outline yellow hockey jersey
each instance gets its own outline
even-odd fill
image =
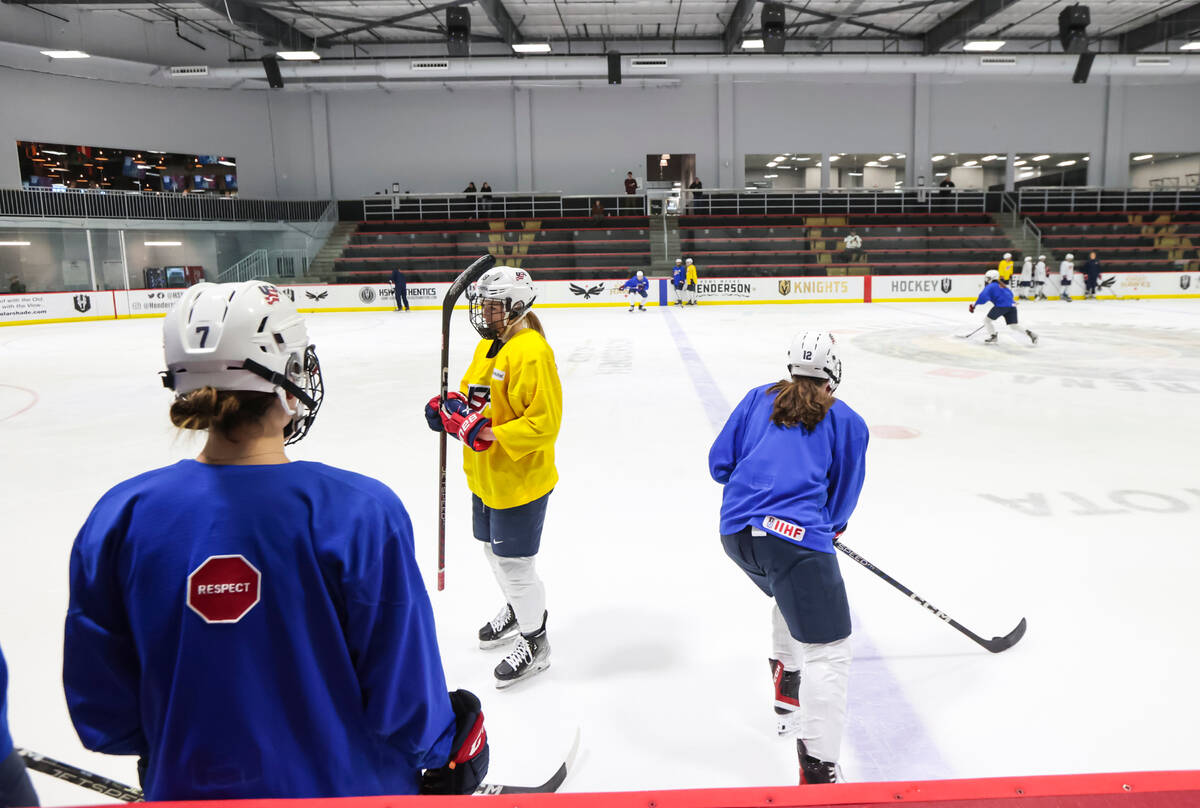
[[[470,490],[490,508],[505,509],[527,504],[549,493],[557,483],[554,447],[561,423],[562,393],[553,352],[543,336],[534,329],[528,327],[519,331],[490,356],[495,342],[486,339],[480,342],[460,385],[460,391],[468,400],[472,409],[491,419],[495,441],[486,451],[476,452],[464,446],[464,469]]]
[[[685,283],[694,283],[698,281],[696,265],[692,264],[687,266],[685,279]]]
[[[1013,271],[1013,261],[1009,260],[1002,260],[998,266],[999,277],[1007,283],[1010,281]]]

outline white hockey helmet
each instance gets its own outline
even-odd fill
[[[840,383],[842,372],[842,364],[836,350],[836,341],[831,333],[823,331],[807,331],[798,333],[793,337],[788,353],[788,371],[793,376],[799,376],[819,378],[827,381],[830,392],[834,392]]]
[[[685,259],[685,264],[689,265],[693,264],[693,260],[690,257]]]
[[[637,270],[636,273],[636,277],[639,278],[643,278],[644,274],[642,270]]]
[[[1005,260],[1009,260],[1012,258],[1012,254],[1008,252],[1007,252],[1003,254],[1003,259]]]
[[[984,276],[985,280],[985,284],[994,281],[998,280],[1000,276],[998,269],[990,269],[986,271]]]
[[[309,341],[305,324],[290,297],[265,280],[222,284],[202,283],[189,287],[166,315],[163,331],[167,370],[162,373],[163,385],[180,396],[206,386],[222,391],[255,391],[275,393],[292,419],[284,432],[287,444],[295,443],[307,434],[323,399],[323,379],[314,346]],[[286,399],[289,394],[297,399],[293,408]]]
[[[472,326],[484,339],[497,339],[509,327],[518,321],[527,313],[537,296],[537,290],[528,272],[520,268],[505,266],[497,266],[485,272],[473,286],[469,295],[469,315]],[[502,300],[505,317],[502,323],[490,325],[482,310],[484,300]]]
[[[1040,261],[1045,261],[1045,256],[1043,255],[1039,255],[1037,260]]]
[[[682,259],[676,257],[675,262],[677,266],[682,264],[683,263]]]
[[[1070,253],[1069,253],[1065,256],[1065,260],[1070,261],[1074,260],[1074,255]]]

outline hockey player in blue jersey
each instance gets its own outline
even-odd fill
[[[672,274],[672,285],[675,291],[676,302],[675,305],[683,305],[683,291],[685,284],[687,269],[684,265],[682,259],[676,258]]]
[[[984,341],[987,344],[994,344],[999,340],[994,321],[1002,317],[1012,330],[1029,338],[1032,344],[1036,344],[1039,336],[1032,331],[1018,325],[1018,316],[1012,293],[1006,281],[1002,278],[997,270],[988,270],[985,274],[985,286],[975,302],[969,305],[969,311],[974,313],[976,307],[985,303],[991,303],[992,307],[988,312],[984,322],[989,335]]]
[[[239,284],[199,284],[188,288],[164,320],[165,385],[176,393],[169,417],[178,428],[208,431],[199,457],[142,474],[114,487],[99,500],[76,538],[70,560],[70,597],[65,629],[63,682],[71,718],[84,745],[95,752],[142,756],[143,784],[148,801],[472,793],[486,774],[489,752],[479,700],[468,691],[447,692],[429,600],[414,557],[413,529],[403,504],[385,484],[371,478],[314,462],[290,462],[284,448],[309,433],[324,394],[320,366],[303,320],[287,296],[268,283],[253,281]]]
[[[833,547],[834,538],[846,529],[863,484],[868,433],[864,420],[845,403],[834,398],[843,371],[832,334],[825,332],[798,333],[789,347],[788,379],[752,389],[735,408],[709,452],[709,469],[714,480],[724,486],[719,528],[725,551],[764,593],[773,599],[773,654],[769,661],[775,685],[775,707],[781,736],[796,736],[801,784],[836,782],[839,751],[845,724],[851,628],[848,602]]]
[[[642,270],[638,270],[633,276],[622,284],[621,288],[626,290],[626,296],[629,303],[629,310],[631,313],[634,309],[635,302],[640,311],[646,311],[644,303],[648,296],[648,279],[645,278]]]

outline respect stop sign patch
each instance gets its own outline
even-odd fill
[[[261,573],[240,554],[232,555],[210,556],[188,576],[187,605],[208,623],[237,623],[260,601]]]

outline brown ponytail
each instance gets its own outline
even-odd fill
[[[173,425],[181,429],[214,431],[235,443],[238,432],[258,424],[278,399],[274,393],[253,391],[221,391],[206,386],[177,397],[170,407],[170,419]]]
[[[506,329],[505,334],[501,337],[506,341],[511,338],[524,327],[528,327],[534,330],[544,338],[545,332],[540,320],[535,313],[529,310],[522,318]]]
[[[813,377],[793,376],[791,380],[781,380],[772,386],[768,391],[777,394],[770,420],[776,425],[787,428],[801,424],[810,431],[822,420],[835,401],[833,394],[828,391],[828,384],[825,380]]]

